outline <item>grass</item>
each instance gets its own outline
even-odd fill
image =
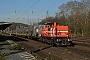
[[[10,48],[12,50],[21,50],[21,45],[17,44],[13,44]]]
[[[0,51],[0,60],[6,60],[6,56],[8,56],[6,54]]]

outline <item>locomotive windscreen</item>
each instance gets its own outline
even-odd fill
[[[48,22],[43,25],[54,25],[54,22]],[[56,25],[58,24],[57,22]]]

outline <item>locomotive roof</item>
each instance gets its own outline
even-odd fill
[[[53,22],[48,22],[43,25],[53,25],[55,23]],[[57,22],[56,24],[58,24]]]

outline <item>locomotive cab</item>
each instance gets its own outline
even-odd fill
[[[54,22],[47,22],[49,23],[45,23],[44,26],[44,27],[41,32],[41,36],[43,40],[43,42],[48,43],[55,45],[71,45],[72,41],[71,39],[72,35],[72,33],[68,28],[68,26],[60,26],[58,23]]]

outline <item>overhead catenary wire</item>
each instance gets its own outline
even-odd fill
[[[32,1],[30,0],[26,3],[27,4],[23,6],[22,9],[17,12],[17,13],[23,10],[23,7],[24,9],[27,5],[28,4]]]
[[[27,5],[28,4],[32,1],[30,0],[18,11],[16,10],[14,11],[15,15],[14,18],[13,15],[10,17],[13,17],[14,19],[15,16],[15,20],[20,18],[17,16],[17,12],[18,13],[23,10],[23,7],[24,9]],[[16,1],[15,4],[16,6]],[[11,18],[7,18],[10,19],[11,19]],[[23,19],[24,19],[24,18],[23,17]]]
[[[42,18],[42,17],[46,18],[46,14],[39,17],[40,18]],[[55,10],[54,12],[49,13],[49,16],[51,14],[55,14]],[[38,18],[34,18],[34,19],[38,19]]]
[[[28,10],[26,10],[20,17],[22,16],[32,8],[34,7],[32,6],[34,6],[41,0],[36,1]]]
[[[46,10],[46,15],[44,15],[39,17],[37,18],[42,18],[44,16],[47,18],[48,15],[48,18],[50,14],[55,14],[57,12],[53,11],[55,12],[49,12],[49,9],[56,5],[60,3],[59,1],[58,3],[54,4],[47,9],[44,9],[45,12]]]
[[[36,1],[29,9],[27,9],[19,18],[29,11],[32,7],[33,10],[33,6],[34,6],[41,0]],[[55,4],[50,7],[49,8],[49,9],[46,9],[48,12],[48,17],[49,15],[49,10],[50,8],[58,4],[59,2]],[[32,13],[33,15],[33,11],[32,9]],[[32,0],[28,1],[30,2]],[[40,15],[39,19],[41,17]],[[47,15],[42,15],[45,16]],[[45,11],[45,9],[43,10]],[[52,14],[51,12],[50,14]]]
[[[61,3],[59,2],[55,4],[54,4],[50,7],[48,9],[44,9],[44,12],[45,10],[47,14],[39,17],[33,18],[36,19],[44,17],[45,19],[46,15],[49,16],[51,14],[55,14],[55,10],[54,12],[49,12],[49,9],[54,6],[58,4],[59,3]],[[41,0],[36,1],[31,7],[29,7],[19,18],[21,17],[26,13],[32,8],[32,15],[33,13],[33,6],[34,6]]]

